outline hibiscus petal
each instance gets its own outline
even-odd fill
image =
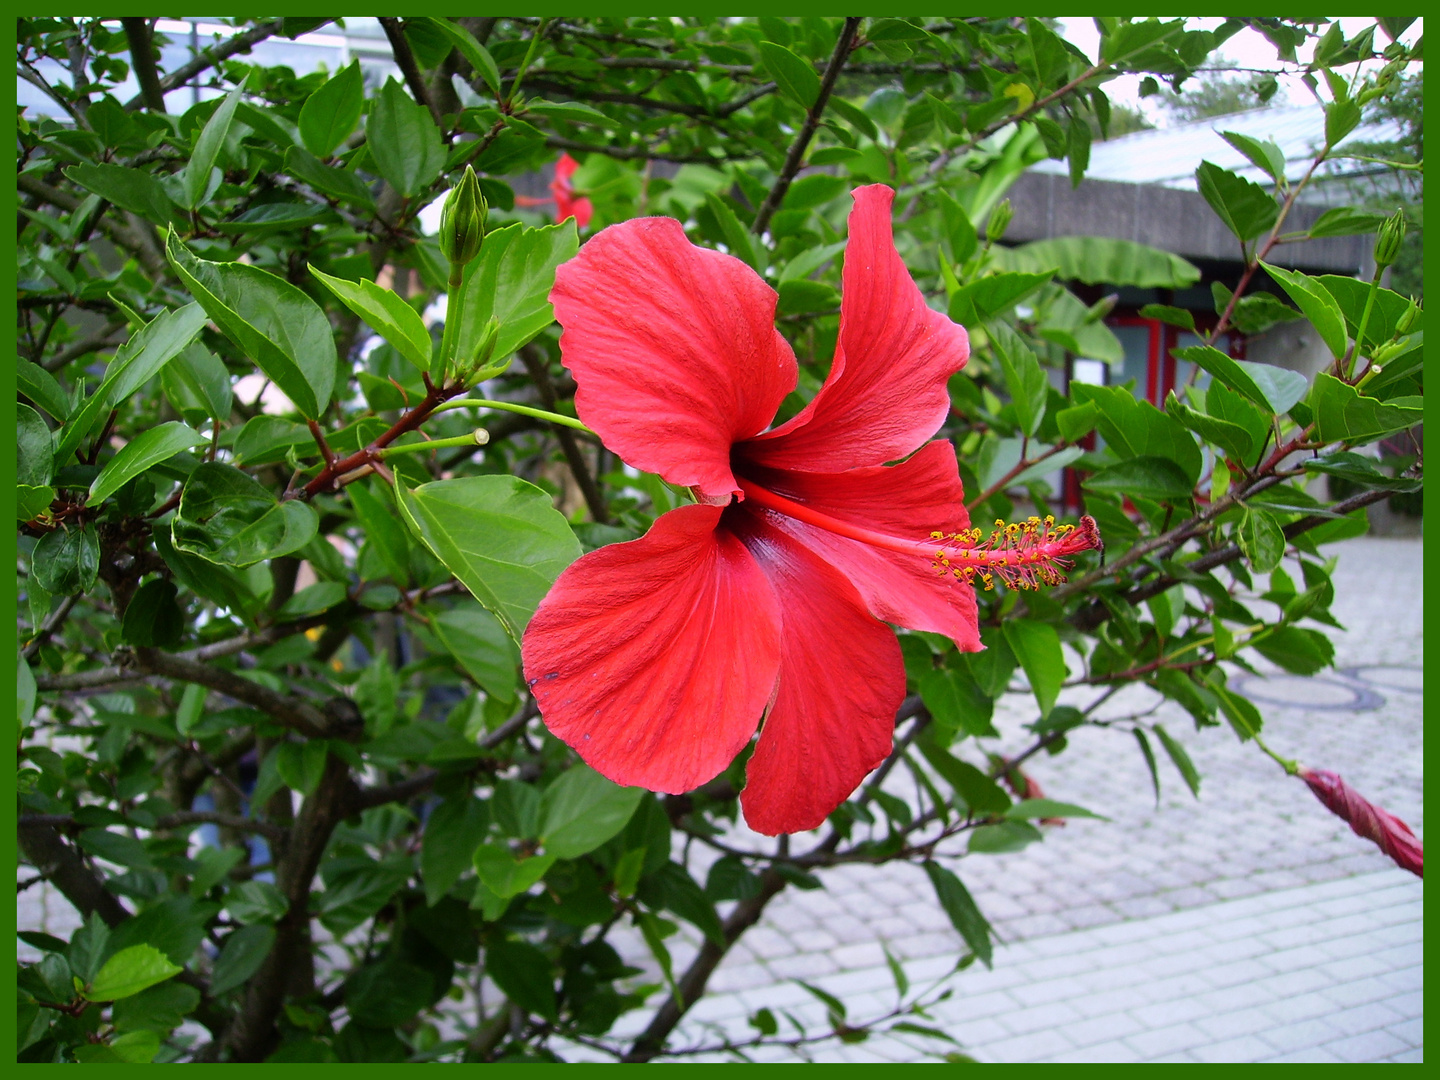
[[[947,379],[964,365],[970,352],[966,330],[928,306],[894,247],[890,212],[895,192],[879,184],[855,189],[844,265],[839,339],[829,378],[810,404],[788,423],[748,443],[741,451],[760,464],[830,473],[897,460],[913,452],[941,426],[950,408]]]
[[[692,504],[662,515],[643,538],[590,552],[565,571],[545,598],[524,634],[522,653],[525,674],[548,728],[593,767],[617,783],[673,793],[690,790],[719,774],[749,741],[773,693],[779,665],[781,614],[767,577],[741,542],[719,525],[720,508]]]
[[[839,520],[894,537],[924,542],[934,530],[950,534],[970,527],[953,447],[947,440],[935,440],[899,465],[853,469],[839,474],[748,468],[745,475],[780,495]],[[929,560],[885,550],[767,511],[765,517],[837,567],[856,586],[873,616],[908,628],[945,634],[963,651],[979,651],[978,618],[973,586],[938,576]]]
[[[562,327],[561,356],[577,380],[576,412],[627,463],[679,485],[697,488],[704,497],[726,500],[737,490],[729,461],[731,444],[764,430],[797,380],[794,352],[773,326],[776,295],[748,266],[733,257],[691,245],[677,220],[645,217],[609,227],[585,244],[576,258],[560,266],[550,298]]]
[[[796,541],[746,513],[741,535],[770,579],[783,611],[783,640],[777,697],[765,720],[740,799],[747,824],[767,836],[815,829],[886,758],[892,747],[895,713],[905,694],[905,673],[898,643],[890,629],[867,614],[857,592],[840,573]]]

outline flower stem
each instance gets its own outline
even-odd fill
[[[447,308],[442,338],[438,376],[435,380],[437,385],[445,386],[450,363],[457,348],[464,306],[464,278],[465,264],[457,265],[451,264],[447,289]]]
[[[488,433],[483,429],[479,429],[468,435],[429,440],[420,442],[389,446],[375,451],[374,456],[383,459],[399,454],[412,453],[426,453],[438,449],[450,447],[465,447],[480,446],[486,444],[489,438]]]
[[[1287,774],[1292,776],[1298,774],[1299,766],[1296,761],[1283,758],[1270,749],[1261,739],[1258,734],[1251,735],[1258,747],[1281,766]]]
[[[576,418],[512,402],[465,398],[450,401],[436,408],[435,412],[459,408],[478,408],[512,412],[533,417],[575,429],[598,438],[595,432]]]
[[[1350,379],[1356,361],[1363,346],[1363,338],[1378,293],[1380,278],[1385,268],[1377,266],[1370,285],[1364,309],[1356,330],[1355,344],[1345,371],[1346,382]]]

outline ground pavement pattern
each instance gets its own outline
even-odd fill
[[[1198,802],[1164,760],[1158,810],[1147,771],[1131,735],[1093,729],[1076,733],[1065,753],[1026,766],[1049,797],[1086,806],[1111,821],[1072,820],[1023,852],[965,858],[956,867],[1001,940],[990,972],[976,965],[948,981],[954,995],[930,1010],[931,1020],[980,1061],[1422,1061],[1422,886],[1323,809],[1307,788],[1223,727],[1198,733],[1180,710],[1164,705],[1155,717],[1184,742],[1204,778]],[[1423,837],[1421,542],[1362,537],[1339,545],[1334,614],[1348,629],[1331,631],[1342,670],[1306,680],[1273,673],[1244,688],[1263,711],[1267,741],[1278,753],[1342,773],[1360,792],[1407,820]],[[963,948],[918,866],[828,870],[825,891],[785,891],[729,954],[670,1046],[712,1046],[723,1031],[738,1040],[755,1035],[746,1018],[761,1007],[793,1012],[814,1032],[824,1031],[824,1010],[795,980],[807,980],[845,1001],[853,1024],[891,1010],[896,998],[882,940],[918,988],[950,971]],[[809,1057],[829,1061],[914,1061],[949,1047],[918,1037],[883,1036],[847,1046],[831,1041],[805,1048]],[[39,885],[20,895],[19,925],[68,936],[79,920],[61,896]],[[996,709],[1002,752],[1024,745],[1020,725],[1033,719],[1033,698],[1016,692]],[[617,940],[626,959],[654,974],[657,969],[637,934]],[[1102,715],[1123,715],[1152,705],[1142,689],[1108,702]],[[693,957],[696,941],[687,928],[670,942],[677,972]],[[795,1060],[794,1048],[751,1050],[755,1059]],[[695,844],[690,867],[703,882],[708,859]],[[623,1016],[616,1033],[633,1033],[647,1012]],[[598,1056],[576,1045],[563,1051],[571,1061]]]

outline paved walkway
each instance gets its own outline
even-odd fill
[[[1155,715],[1185,745],[1204,778],[1197,801],[1163,758],[1160,806],[1131,735],[1087,728],[1059,757],[1034,759],[1028,769],[1050,797],[1087,806],[1111,821],[1072,820],[1023,852],[964,858],[957,870],[1003,941],[991,973],[974,967],[953,980],[955,995],[931,1014],[973,1057],[987,1061],[1094,1060],[1419,1060],[1422,1052],[1422,886],[1325,810],[1307,788],[1223,727],[1196,733],[1188,715],[1165,703]],[[1330,630],[1343,670],[1304,680],[1272,670],[1244,687],[1264,715],[1266,740],[1278,753],[1342,773],[1361,793],[1400,815],[1423,837],[1421,542],[1362,538],[1339,545],[1334,615],[1347,629]],[[808,980],[845,1000],[853,1023],[883,1014],[893,1006],[893,984],[877,938],[905,963],[913,984],[952,966],[960,945],[920,868],[900,865],[830,870],[825,891],[783,893],[711,978],[712,996],[697,1008],[673,1045],[708,1046],[722,1028],[736,1038],[754,1035],[745,1020],[757,1007],[790,1008],[813,1029],[823,1027],[824,1011],[793,979]],[[874,1039],[852,1046],[825,1044],[812,1052],[816,1060],[921,1060],[939,1045],[929,1040]],[[995,717],[1005,751],[1023,745],[1022,724],[1034,718],[1028,693],[1004,697]],[[1104,716],[1149,709],[1155,696],[1137,687],[1106,704]],[[634,942],[626,960],[653,968],[642,943]],[[703,881],[705,856],[695,844],[692,864]],[[693,954],[675,946],[677,970]]]
[[[1091,729],[1076,733],[1065,753],[1026,766],[1050,797],[1087,806],[1111,821],[1072,820],[1020,853],[965,858],[957,868],[1001,939],[992,972],[973,967],[951,981],[955,993],[931,1017],[980,1061],[1420,1060],[1423,1050],[1422,886],[1324,810],[1305,787],[1223,727],[1196,733],[1188,716],[1166,703],[1155,715],[1186,747],[1205,779],[1197,801],[1163,759],[1159,808],[1143,761],[1130,735]],[[1362,537],[1339,546],[1334,613],[1347,630],[1331,630],[1343,668],[1306,681],[1272,671],[1244,687],[1263,712],[1267,741],[1278,753],[1340,772],[1364,795],[1402,817],[1423,837],[1421,543]],[[842,998],[854,1023],[882,1014],[894,1005],[893,985],[879,942],[884,941],[917,986],[951,968],[960,944],[917,866],[831,870],[825,891],[786,891],[729,955],[672,1045],[711,1045],[719,1029],[746,1038],[748,1016],[759,1007],[788,1008],[814,1030],[823,1028],[823,1010],[793,979],[807,979]],[[939,1045],[929,1040],[885,1037],[854,1045],[822,1044],[811,1051],[816,1060],[919,1061]],[[21,896],[21,925],[68,934],[75,917],[64,900],[38,887]],[[1002,751],[1020,746],[1034,705],[1028,694],[1010,694],[996,708]],[[1155,698],[1137,687],[1107,703],[1105,716],[1149,709]],[[638,936],[617,941],[627,959],[654,973],[655,966]],[[677,970],[689,961],[697,942],[683,930],[671,943]],[[691,866],[702,881],[708,861],[697,843]],[[645,1014],[622,1017],[619,1033]],[[789,1050],[756,1056],[794,1059]]]

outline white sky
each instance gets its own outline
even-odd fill
[[[1274,47],[1257,31],[1247,28],[1233,36],[1222,45],[1217,55],[1240,67],[1269,68],[1278,66]],[[1126,75],[1106,83],[1104,88],[1112,103],[1141,108],[1151,122],[1160,127],[1167,127],[1168,117],[1158,106],[1156,98],[1140,99],[1138,91],[1142,76]],[[1097,55],[1099,35],[1091,18],[1060,18],[1059,22],[1067,39],[1093,60]],[[1305,104],[1314,100],[1310,92],[1296,76],[1281,76],[1280,88],[1272,104]],[[1348,38],[1373,21],[1363,17],[1340,17],[1338,21]],[[1197,17],[1187,20],[1194,28],[1213,29],[1224,21],[1217,17]],[[1403,33],[1401,41],[1412,44],[1423,32],[1423,19],[1418,19]],[[1297,57],[1303,62],[1313,53],[1312,42],[1297,50]],[[1389,41],[1382,31],[1377,31],[1377,48],[1383,48]]]

